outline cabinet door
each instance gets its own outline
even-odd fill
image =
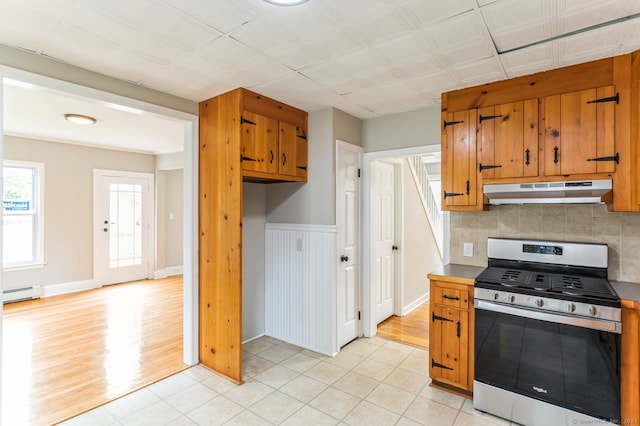
[[[476,206],[478,197],[476,185],[477,181],[476,160],[476,124],[477,110],[470,110],[452,113],[447,113],[445,117],[444,128],[446,136],[445,145],[445,163],[443,167],[447,167],[446,180],[443,184],[443,205],[445,210],[455,210],[454,206]]]
[[[296,131],[296,139],[297,143],[296,152],[296,176],[301,177],[306,181],[307,177],[308,153],[308,145],[306,133],[303,129],[297,128]]]
[[[483,108],[479,110],[478,120],[480,139],[480,147],[479,170],[484,178],[504,178],[538,176],[537,154],[538,144],[538,99],[529,100]]]
[[[468,328],[468,311],[436,305],[432,305],[430,328],[431,339],[430,350],[430,360],[429,371],[432,379],[446,383],[466,389],[469,387],[468,378],[468,343],[469,339]]]
[[[560,175],[606,173],[615,171],[615,165],[617,161],[617,155],[615,151],[615,136],[614,132],[616,96],[614,86],[609,86],[600,88],[568,93],[546,97],[544,110],[545,114],[545,175]]]
[[[298,142],[296,133],[297,129],[295,125],[283,122],[279,122],[279,158],[278,173],[282,175],[296,176],[296,166],[297,154],[296,154]]]
[[[242,115],[242,166],[243,170],[250,170],[264,172],[277,173],[278,169],[277,161],[278,139],[278,122],[258,114],[245,111]]]

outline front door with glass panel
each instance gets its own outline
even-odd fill
[[[150,251],[153,239],[152,213],[154,174],[111,171],[105,170],[94,170],[94,278],[99,285],[113,284],[150,278],[152,274]]]

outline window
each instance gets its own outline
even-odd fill
[[[5,161],[3,169],[3,268],[14,268],[42,265],[43,261],[43,187],[42,182],[44,165],[40,163]]]

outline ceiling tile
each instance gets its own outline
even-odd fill
[[[396,7],[396,12],[402,17],[405,22],[415,28],[419,28],[426,24],[435,22],[467,12],[475,8],[473,0],[449,0],[445,1],[412,1],[400,2]]]
[[[357,39],[353,37],[347,32],[343,30],[339,30],[317,35],[313,38],[306,38],[303,45],[325,59],[330,59],[351,53],[363,46]]]
[[[631,14],[640,12],[640,2],[633,0],[629,1],[611,0],[560,0],[558,3],[558,22],[557,26],[558,34],[561,34],[585,28]]]
[[[260,9],[253,7],[246,7],[253,5],[240,1],[216,0],[165,0],[170,5],[195,19],[199,20],[217,30],[224,33],[229,33],[253,19],[260,14]],[[264,14],[266,7],[262,9]]]
[[[482,60],[453,67],[453,72],[460,77],[458,77],[458,81],[465,87],[481,84],[484,82],[492,82],[506,79],[506,76],[499,60],[492,58],[488,58]]]
[[[448,57],[450,52],[455,50],[460,51],[466,51],[469,45],[481,46],[482,56],[487,55],[483,52],[491,51],[493,45],[483,22],[482,17],[479,11],[472,11],[452,18],[443,22],[428,27],[420,33],[427,43],[432,46],[438,53]],[[454,59],[453,63],[459,62]]]
[[[2,44],[16,46],[34,52],[38,52],[43,44],[51,35],[59,24],[61,18],[49,8],[40,8],[29,5],[21,1],[2,1],[0,4],[0,38]]]
[[[346,30],[366,46],[371,46],[409,33],[410,29],[399,14],[389,7],[388,9],[383,9],[375,13],[368,14],[345,25]]]
[[[542,71],[548,70],[554,67],[558,62],[558,41],[533,46],[529,48],[500,55],[502,63],[509,78],[527,75]]]
[[[622,24],[602,28],[589,32],[576,35],[559,40],[559,66],[565,66],[590,61],[607,57],[609,52],[617,47],[618,43],[618,32]]]
[[[263,20],[255,20],[247,23],[233,32],[232,37],[244,44],[251,47],[259,52],[266,53],[280,51],[285,49],[294,47],[297,42],[297,38],[283,28],[274,25],[272,22]]]
[[[496,45],[498,52],[505,51],[551,37],[557,33],[555,26],[555,17],[556,11],[551,0],[516,0],[512,1],[501,1],[493,3],[481,9],[490,34]]]
[[[397,67],[407,63],[414,63],[420,61],[421,58],[427,58],[433,55],[431,47],[427,45],[421,37],[415,33],[411,33],[400,37],[398,37],[383,43],[377,44],[373,47],[373,51],[380,57],[384,59],[386,63]]]

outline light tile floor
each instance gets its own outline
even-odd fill
[[[269,337],[262,337],[243,345],[244,385],[237,386],[200,366],[196,366],[63,423],[64,426],[85,425],[278,425],[456,425],[511,425],[508,421],[474,410],[470,400],[429,386],[428,369],[428,351],[378,338],[361,338],[349,344],[335,357],[329,357],[285,343]]]

